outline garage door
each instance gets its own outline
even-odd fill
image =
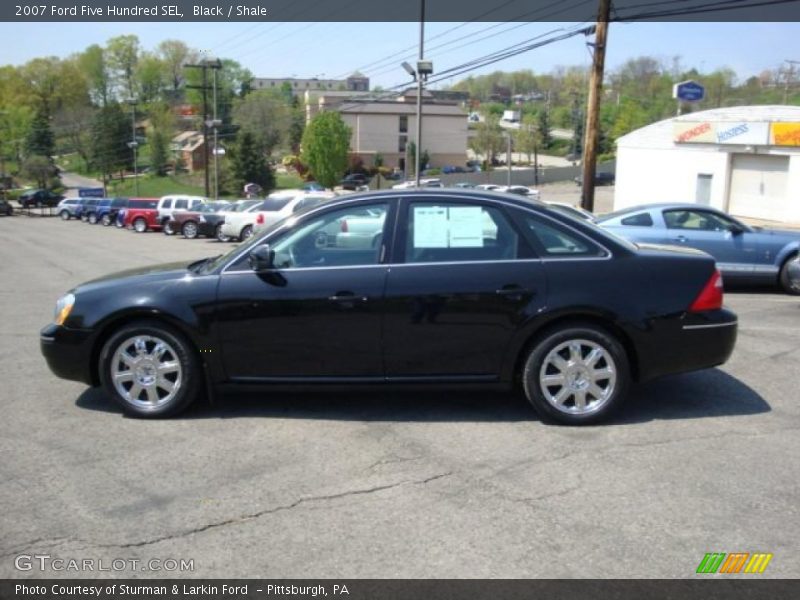
[[[733,154],[728,212],[734,215],[773,220],[781,220],[786,211],[788,200],[786,193],[787,189],[789,162],[789,156],[773,156],[742,154]]]

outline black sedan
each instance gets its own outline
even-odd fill
[[[60,201],[64,199],[64,196],[55,193],[49,190],[41,189],[27,191],[18,197],[18,201],[22,208],[41,207],[54,207],[58,205]]]
[[[573,425],[603,420],[623,402],[631,382],[725,363],[733,349],[737,331],[736,315],[722,307],[722,285],[712,257],[692,249],[631,244],[599,228],[555,212],[540,202],[485,192],[425,189],[376,192],[341,197],[292,216],[223,255],[187,264],[170,264],[123,272],[80,285],[57,301],[55,321],[41,331],[41,349],[52,371],[60,377],[100,386],[130,414],[145,417],[167,416],[185,409],[210,385],[215,389],[345,386],[468,385],[486,389],[521,387],[543,418]]]

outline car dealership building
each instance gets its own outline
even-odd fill
[[[668,202],[693,202],[721,209],[734,215],[773,221],[800,223],[800,106],[742,106],[691,113],[658,122],[632,132],[617,140],[616,186],[614,204],[615,210],[641,204]]]

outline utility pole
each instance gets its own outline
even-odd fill
[[[127,144],[132,149],[133,153],[134,175],[134,186],[135,190],[134,192],[135,196],[139,196],[138,173],[138,153],[137,155],[138,142],[136,136],[136,108],[137,102],[132,98],[129,102],[132,109],[132,141]]]
[[[416,133],[415,156],[415,187],[420,188],[420,173],[421,169],[420,160],[422,149],[422,106],[423,78],[418,65],[417,70],[417,93],[416,116]],[[425,0],[421,0],[420,17],[419,58],[419,62],[424,61],[424,31],[425,9]]]
[[[186,64],[186,68],[197,68],[202,69],[202,86],[187,85],[186,88],[193,89],[199,89],[202,91],[203,103],[203,136],[204,158],[204,174],[205,196],[210,198],[209,157],[208,130],[210,125],[208,105],[208,93],[209,88],[207,75],[208,69],[218,70],[222,67],[221,63],[218,59],[213,61],[207,59],[196,65]],[[215,101],[215,113],[216,111],[216,99]],[[216,74],[214,79],[216,80]]]
[[[590,211],[594,211],[594,183],[599,140],[599,110],[604,68],[611,0],[599,0],[591,77],[588,93],[584,148],[582,168],[582,207]]]
[[[511,134],[508,130],[506,134],[507,148],[506,152],[507,172],[507,186],[511,186],[512,174],[512,143]]]
[[[800,61],[787,59],[783,62],[789,63],[789,67],[786,73],[783,100],[783,104],[786,105],[788,101],[788,96],[791,83],[793,83],[795,69],[795,65],[800,64]]]

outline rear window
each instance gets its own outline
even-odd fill
[[[640,213],[621,219],[621,224],[627,226],[634,226],[653,227],[653,221],[649,213]]]
[[[126,207],[128,204],[128,199],[126,198],[117,198],[112,201],[111,206],[115,208]]]
[[[156,209],[158,206],[158,200],[130,200],[128,205],[130,208],[151,209]]]
[[[258,210],[263,211],[279,211],[285,207],[295,196],[274,196],[276,197],[271,197],[264,200]]]

